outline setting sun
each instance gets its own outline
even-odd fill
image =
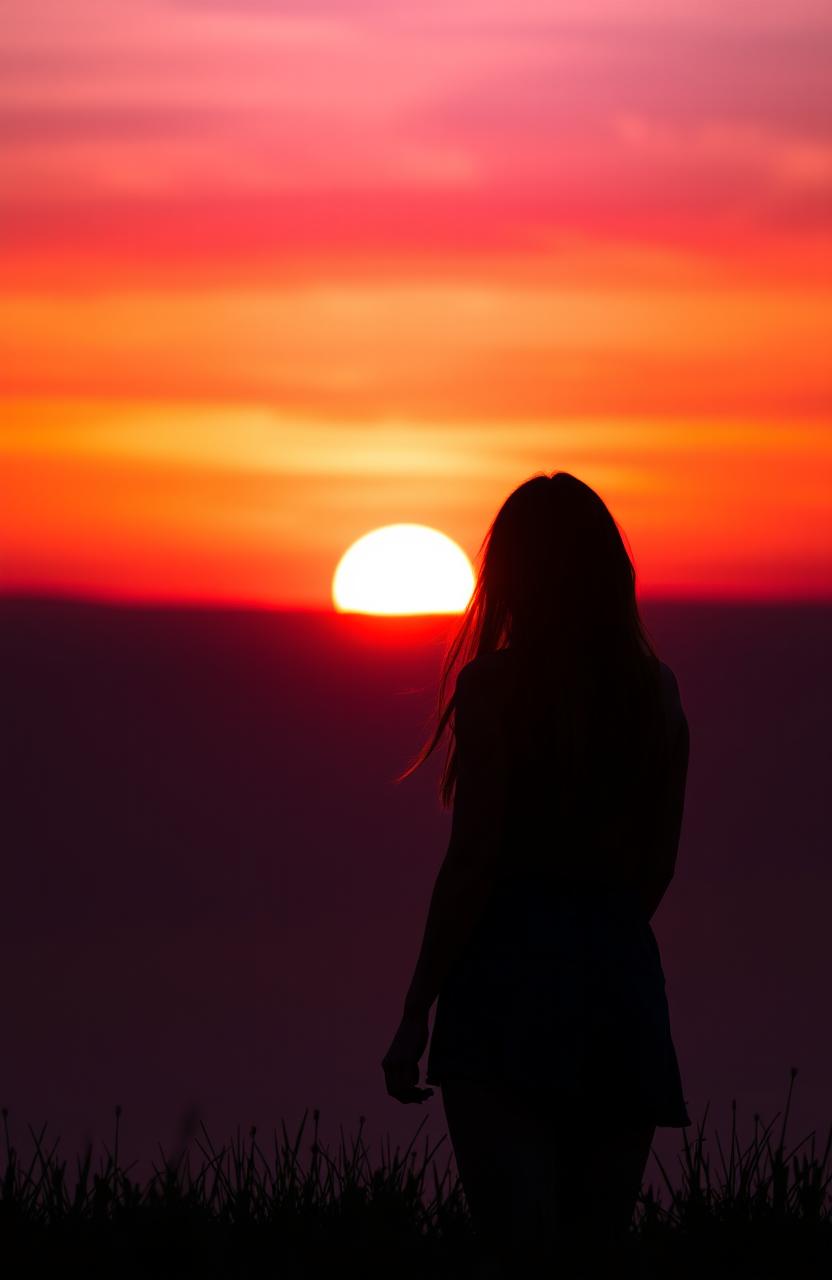
[[[362,536],[348,548],[337,565],[332,584],[333,603],[338,611],[380,614],[416,614],[459,613],[465,609],[474,587],[475,576],[467,555],[451,538],[435,529],[419,524],[403,523],[381,527]]]

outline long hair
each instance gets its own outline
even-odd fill
[[[614,771],[623,788],[632,791],[637,776],[646,777],[651,750],[657,746],[662,714],[659,660],[637,608],[635,568],[618,525],[597,492],[569,473],[538,474],[519,485],[502,504],[487,531],[474,561],[478,564],[474,592],[443,656],[433,731],[419,753],[396,781],[403,780],[425,763],[450,728],[439,792],[442,805],[452,805],[457,774],[453,695],[447,695],[460,669],[475,657],[507,648],[513,650],[511,715],[507,725],[517,751],[539,752],[542,736],[551,766],[572,784],[568,789],[576,803],[590,799],[581,790],[589,752],[607,751],[624,760],[625,769]]]

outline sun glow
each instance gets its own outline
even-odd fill
[[[465,609],[474,588],[475,576],[467,555],[451,538],[435,529],[419,524],[402,523],[381,527],[362,536],[348,548],[337,565],[332,584],[333,603],[338,611],[389,615],[459,613]]]

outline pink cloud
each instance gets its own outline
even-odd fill
[[[803,0],[786,10],[694,0],[621,6],[611,0],[520,0],[510,8],[493,0],[414,6],[391,3],[240,4],[209,0],[134,5],[123,0],[43,0],[36,6],[17,0],[7,9],[7,37],[0,61],[0,188],[4,193],[5,246],[18,257],[132,253],[148,262],[192,255],[195,244],[218,263],[223,256],[347,253],[528,252],[564,233],[734,246],[738,237],[819,233],[829,220],[832,113],[827,87],[832,25],[825,7]]]

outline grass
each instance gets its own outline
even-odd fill
[[[54,1146],[29,1126],[35,1152],[25,1166],[11,1143],[4,1108],[5,1160],[0,1187],[0,1257],[7,1264],[18,1261],[20,1274],[53,1267],[83,1269],[87,1275],[119,1276],[322,1276],[347,1265],[367,1276],[472,1277],[478,1274],[477,1245],[459,1180],[452,1174],[450,1148],[441,1171],[435,1156],[447,1137],[418,1154],[415,1144],[428,1117],[423,1118],[404,1153],[382,1144],[380,1161],[373,1166],[363,1138],[364,1117],[353,1140],[342,1138],[334,1155],[319,1140],[319,1111],[306,1112],[293,1139],[282,1121],[264,1148],[254,1128],[217,1150],[203,1124],[198,1167],[192,1167],[191,1152],[152,1164],[154,1174],[141,1186],[119,1162],[120,1107],[115,1108],[115,1141],[94,1171],[91,1146],[76,1162],[72,1181]],[[718,1164],[706,1150],[707,1108],[692,1140],[684,1129],[680,1181],[675,1184],[659,1161],[662,1184],[642,1190],[629,1243],[641,1277],[810,1277],[832,1275],[832,1206],[830,1202],[832,1127],[822,1153],[816,1152],[814,1131],[788,1150],[785,1135],[796,1070],[792,1069],[785,1111],[776,1142],[771,1135],[780,1113],[765,1127],[755,1115],[754,1136],[745,1148],[739,1140],[735,1100],[729,1142],[715,1135]]]

